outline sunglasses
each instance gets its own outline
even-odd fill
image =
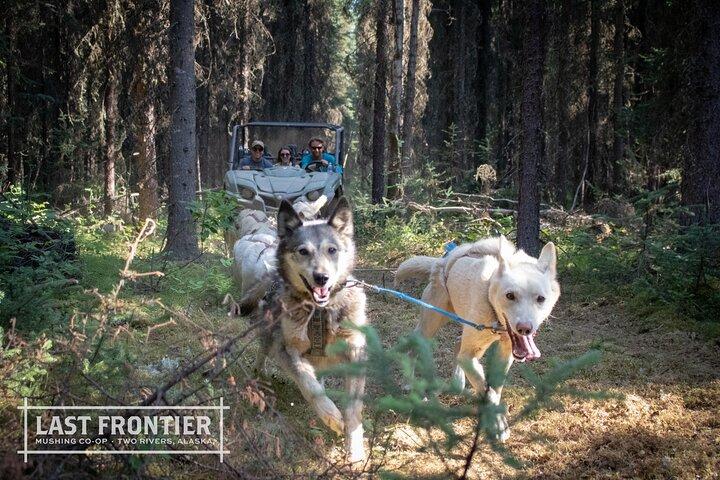
[[[289,153],[281,153],[280,155],[283,157],[288,157],[292,155]]]
[[[253,147],[252,150],[255,151],[263,151],[264,149],[264,148],[257,146],[259,147]]]
[[[311,148],[311,150],[321,150],[324,148],[321,146],[314,146],[309,148]]]

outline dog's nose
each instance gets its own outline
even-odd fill
[[[516,329],[518,333],[519,334],[523,336],[527,336],[531,335],[533,331],[532,324],[528,322],[521,322],[516,325]]]
[[[321,272],[314,272],[313,274],[313,278],[316,284],[316,285],[321,287],[325,285],[328,281],[329,279],[329,275],[325,273]]]

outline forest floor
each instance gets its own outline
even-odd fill
[[[502,397],[509,410],[513,433],[503,447],[521,465],[512,467],[487,445],[477,451],[466,478],[574,479],[579,478],[652,478],[707,479],[720,477],[720,341],[703,337],[679,321],[662,321],[640,317],[608,299],[585,296],[577,285],[563,285],[562,295],[551,318],[541,328],[535,340],[543,356],[529,364],[513,365]],[[138,470],[139,477],[206,478],[210,471],[219,478],[245,477],[274,478],[274,473],[305,479],[305,471],[324,472],[323,478],[378,478],[381,470],[414,478],[450,478],[461,473],[472,438],[472,423],[466,420],[456,422],[455,430],[466,438],[449,453],[442,447],[442,436],[438,430],[415,427],[403,415],[376,415],[371,404],[365,410],[372,426],[367,435],[371,454],[367,465],[350,470],[339,467],[342,441],[322,427],[294,385],[276,370],[269,383],[256,383],[247,376],[254,358],[254,343],[238,343],[230,353],[227,373],[209,381],[207,399],[222,395],[231,407],[226,419],[228,454],[221,465],[215,457],[186,459],[181,463],[158,459]],[[131,321],[135,334],[116,333],[112,343],[124,338],[124,346],[136,355],[130,374],[124,379],[106,377],[106,388],[124,391],[123,400],[135,404],[149,389],[188,364],[192,358],[247,328],[248,319],[227,316],[227,307],[218,304],[215,294],[205,298],[185,299],[184,317],[173,315],[176,323],[151,331],[152,322],[137,316]],[[513,421],[513,417],[532,397],[532,388],[520,373],[523,368],[541,374],[558,362],[574,359],[593,349],[601,350],[600,362],[572,376],[565,385],[581,392],[611,394],[602,400],[562,395],[551,409],[541,409],[534,417]],[[386,348],[395,345],[399,337],[413,331],[420,309],[385,294],[369,293],[368,316]],[[460,328],[451,323],[439,333],[434,354],[441,377],[451,377],[453,369],[453,350]],[[392,286],[392,274],[359,270],[357,277],[374,284]],[[5,472],[23,472],[14,448],[5,449]],[[51,472],[59,458],[37,458],[33,473]],[[147,301],[148,292],[140,284],[131,288],[125,301]],[[207,380],[199,376],[186,378],[181,388],[191,390]],[[461,397],[445,396],[440,399],[447,405],[467,401]],[[376,381],[370,377],[367,388],[371,394],[381,395]],[[419,297],[421,285],[404,286],[403,291]],[[4,439],[15,444],[20,438],[13,434]],[[17,432],[20,426],[7,424],[5,428]],[[88,392],[74,392],[85,400]],[[104,265],[105,272],[118,270]]]

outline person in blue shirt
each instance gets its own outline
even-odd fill
[[[308,143],[310,154],[304,155],[301,161],[301,167],[304,168],[314,162],[318,162],[315,167],[310,167],[320,171],[337,171],[338,173],[342,173],[342,167],[337,162],[334,156],[324,152],[324,140],[313,136]]]
[[[238,169],[259,169],[270,168],[273,166],[271,161],[264,157],[264,143],[259,140],[254,140],[251,146],[251,154],[241,159],[238,165]]]

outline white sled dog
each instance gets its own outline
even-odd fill
[[[240,314],[245,315],[250,314],[257,306],[260,300],[272,283],[272,276],[275,270],[276,249],[278,245],[276,227],[263,211],[242,209],[235,219],[235,231],[229,233],[228,239],[237,238],[233,244],[233,262],[231,266],[231,274],[235,285],[240,293]],[[314,218],[327,201],[327,197],[323,195],[314,202],[296,202],[293,207],[303,219]]]
[[[499,405],[503,385],[486,385],[484,369],[479,360],[493,342],[500,341],[499,352],[507,373],[514,360],[523,361],[540,357],[540,352],[534,341],[534,337],[543,321],[549,316],[560,295],[560,288],[556,278],[556,250],[554,244],[546,243],[538,259],[525,254],[504,237],[486,239],[457,247],[444,258],[418,256],[408,259],[398,267],[395,284],[411,278],[430,278],[422,296],[424,301],[476,324],[488,327],[480,330],[464,324],[457,359],[456,377],[464,388],[466,374],[477,394],[484,394],[490,404]],[[450,318],[438,312],[423,309],[416,331],[431,339]],[[510,434],[506,417],[499,414],[495,420],[499,439],[504,442]],[[493,325],[499,326],[503,331],[494,334]]]
[[[362,398],[365,386],[365,376],[348,376],[345,381],[349,402],[343,415],[326,393],[314,370],[339,363],[364,360],[366,339],[360,331],[340,325],[347,320],[357,326],[366,326],[366,299],[363,289],[346,287],[346,283],[353,280],[351,273],[354,266],[355,252],[352,215],[349,202],[342,196],[328,219],[304,222],[289,203],[283,201],[278,214],[277,272],[271,289],[261,302],[259,316],[264,327],[256,367],[257,372],[264,371],[266,356],[270,358],[289,375],[324,423],[335,432],[345,436],[346,450],[351,461],[356,462],[365,458],[362,421]],[[326,347],[342,339],[350,346],[343,354],[328,356]]]
[[[277,245],[276,230],[264,212],[246,209],[240,212],[235,220],[236,228],[239,239],[233,244],[233,262],[231,266],[231,274],[235,285],[240,293],[240,313],[246,315],[252,312],[271,283],[272,273],[275,269],[275,256]]]

